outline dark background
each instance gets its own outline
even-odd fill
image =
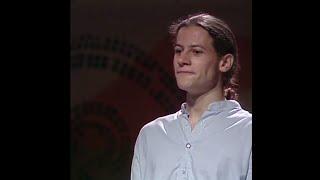
[[[71,180],[83,180],[87,179],[94,180],[126,180],[130,179],[130,169],[134,143],[141,127],[146,123],[160,116],[176,112],[184,100],[184,93],[177,89],[172,69],[172,48],[167,31],[169,25],[179,17],[201,11],[210,13],[222,19],[228,23],[236,36],[238,43],[241,69],[240,76],[240,105],[252,113],[252,93],[251,89],[252,79],[251,60],[252,22],[252,5],[251,0],[209,0],[193,1],[189,0],[163,1],[158,0],[146,1],[135,1],[111,0],[107,1],[71,0],[71,30],[70,34],[71,48],[70,94],[71,108],[70,134],[71,140],[70,150]]]

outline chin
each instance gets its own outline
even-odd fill
[[[178,88],[190,94],[196,95],[198,94],[202,94],[209,91],[214,87],[212,86],[200,86],[200,84],[195,84],[189,81],[177,81],[177,84]]]
[[[192,88],[192,84],[189,82],[177,82],[177,84],[178,88],[184,91],[189,92]]]

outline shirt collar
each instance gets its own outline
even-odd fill
[[[211,114],[211,113],[216,114],[220,113],[220,112],[233,109],[237,109],[241,108],[240,104],[237,101],[233,100],[228,100],[224,99],[226,100],[218,101],[214,102],[208,105],[207,111]],[[188,111],[187,110],[187,104],[185,101],[181,106],[181,114],[184,115],[189,115]]]

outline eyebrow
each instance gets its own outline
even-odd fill
[[[203,49],[207,49],[205,47],[201,45],[194,44],[192,45],[187,46],[191,48],[198,47],[199,47]],[[175,42],[174,47],[179,46],[180,47],[184,47],[181,45],[176,43]]]

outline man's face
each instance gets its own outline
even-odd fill
[[[218,66],[219,62],[216,51],[213,46],[213,40],[207,31],[201,27],[197,26],[186,26],[188,27],[183,27],[179,30],[174,48],[174,60],[173,60],[175,75],[177,82],[178,87],[183,90],[191,94],[201,94],[206,92],[210,90],[216,86],[218,82],[221,75],[220,71]]]

